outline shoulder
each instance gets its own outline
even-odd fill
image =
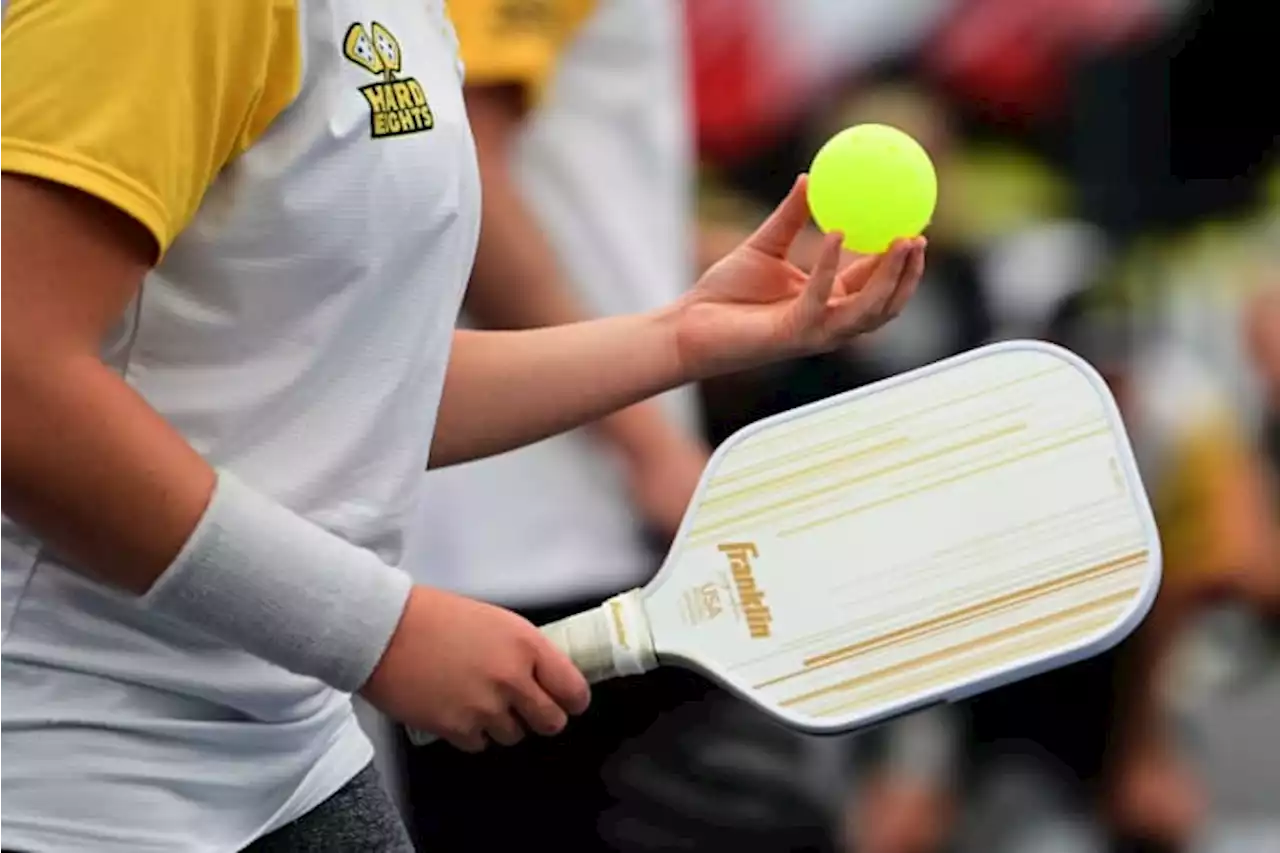
[[[73,187],[118,207],[149,229],[162,251],[187,224],[217,173],[252,141],[296,96],[301,80],[301,40],[297,0],[78,0],[64,3],[12,0],[5,10],[2,57],[4,169]]]

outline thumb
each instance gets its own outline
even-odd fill
[[[747,246],[775,258],[785,259],[792,244],[809,221],[810,216],[807,199],[807,174],[798,176],[789,193],[764,222],[747,240]]]
[[[840,255],[843,236],[840,232],[833,232],[825,236],[821,249],[802,293],[793,305],[794,329],[796,334],[805,335],[821,327],[829,298],[832,293]]]
[[[535,666],[535,678],[544,691],[562,708],[570,714],[579,715],[586,710],[590,702],[590,688],[586,679],[569,657],[548,640],[539,651]]]

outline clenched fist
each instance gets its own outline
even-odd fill
[[[519,741],[528,730],[548,736],[562,731],[570,715],[582,714],[591,698],[587,682],[571,661],[532,624],[508,610],[432,588],[418,586],[413,589],[400,622],[381,661],[360,693],[374,705],[400,723],[437,735],[459,748],[471,752],[483,750],[489,740],[508,746]]]

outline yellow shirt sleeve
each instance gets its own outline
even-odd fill
[[[536,0],[514,3],[503,0],[448,0],[448,10],[457,35],[468,84],[492,85],[505,84],[518,85],[537,95],[544,90],[553,73],[562,50],[595,7],[595,0]]]
[[[1173,579],[1231,571],[1247,564],[1251,547],[1248,520],[1236,517],[1242,508],[1232,498],[1253,463],[1246,440],[1227,419],[1205,420],[1186,433],[1172,450],[1169,472],[1156,496],[1155,505],[1165,553],[1166,572]]]
[[[38,0],[12,0],[7,7],[0,49],[3,106],[0,164],[4,172],[21,173],[74,187],[118,207],[149,229],[163,254],[190,221],[222,168],[256,139],[296,95],[302,78],[296,0],[79,0],[57,3]]]

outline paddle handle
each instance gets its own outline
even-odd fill
[[[591,684],[618,677],[642,674],[658,666],[651,632],[640,591],[635,589],[609,599],[599,606],[543,626],[539,629],[558,648],[565,653]],[[438,738],[428,733],[409,728],[408,735],[413,745],[422,746],[433,742]]]

